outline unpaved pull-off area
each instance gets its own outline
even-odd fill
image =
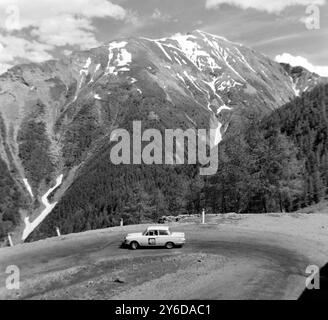
[[[232,214],[216,216],[207,216],[207,225],[200,225],[198,219],[191,219],[170,225],[173,231],[181,231],[186,233],[187,242],[185,247],[171,250],[161,249],[140,249],[135,251],[119,248],[125,233],[143,231],[146,225],[113,228],[69,235],[14,247],[0,249],[0,299],[191,299],[297,299],[304,289],[306,276],[305,269],[310,265],[321,267],[328,262],[328,214],[298,214],[240,215]],[[15,265],[19,267],[21,281],[19,290],[10,291],[5,288],[7,274],[5,270],[8,265]]]

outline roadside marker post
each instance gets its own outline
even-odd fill
[[[58,237],[62,236],[61,235],[60,230],[57,226],[56,228],[56,232]]]
[[[10,247],[13,247],[14,246],[13,243],[11,235],[8,233],[8,239]]]
[[[202,214],[202,224],[205,224],[205,209],[203,209]]]

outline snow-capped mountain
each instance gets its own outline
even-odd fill
[[[60,176],[64,176],[54,198],[59,201],[79,174],[79,170],[96,155],[101,153],[112,130],[119,127],[128,127],[131,120],[142,120],[149,126],[164,128],[211,128],[216,129],[215,143],[219,143],[224,137],[241,129],[250,118],[266,115],[325,80],[303,69],[278,64],[267,57],[251,49],[223,38],[200,31],[195,31],[186,35],[177,35],[161,39],[134,38],[117,40],[101,47],[81,52],[76,52],[63,60],[16,66],[0,77],[0,159],[5,163],[9,173],[24,199],[20,212],[23,220],[30,216],[29,223],[44,213],[44,204],[47,200],[41,198],[53,187]]]

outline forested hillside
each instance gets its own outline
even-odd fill
[[[32,236],[29,240],[55,234],[55,227],[59,226],[63,234],[120,225],[120,218],[124,219],[125,224],[136,224],[147,221],[157,221],[159,217],[170,214],[175,215],[199,211],[197,198],[202,188],[202,181],[197,185],[198,180],[196,176],[198,171],[196,168],[187,166],[160,166],[156,165],[150,166],[124,165],[117,167],[111,164],[106,154],[100,159],[92,164],[71,187],[63,198],[61,202],[47,219]]]
[[[328,147],[327,143],[328,129],[327,117],[328,105],[328,85],[320,85],[312,91],[301,96],[261,121],[254,121],[244,133],[230,138],[221,145],[220,154],[220,168],[216,176],[207,179],[206,186],[203,191],[206,196],[206,207],[215,212],[261,212],[292,211],[318,202],[327,195],[328,177]]]
[[[4,236],[16,226],[20,223],[20,219],[17,208],[23,204],[18,188],[14,181],[11,177],[5,162],[0,159],[0,242]]]
[[[298,148],[298,157],[305,161],[304,180],[305,193],[302,205],[308,205],[318,201],[326,196],[328,184],[328,120],[327,116],[328,108],[328,85],[320,85],[310,92],[302,95],[302,97],[297,99],[282,109],[274,112],[272,116],[268,118],[264,124],[267,131],[270,128],[279,129],[281,133],[290,138]]]

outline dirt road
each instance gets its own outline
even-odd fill
[[[232,221],[228,219],[208,225],[186,224],[172,226],[172,231],[182,231],[186,233],[187,245],[181,249],[143,249],[132,251],[120,248],[121,241],[127,232],[144,230],[145,226],[134,226],[96,231],[61,237],[15,247],[0,249],[0,298],[5,299],[297,299],[304,289],[307,265],[323,266],[328,260],[327,249],[322,240],[291,233],[263,230],[254,230],[246,226],[250,221]],[[16,265],[20,268],[21,287],[16,291],[10,291],[5,288],[6,275],[5,270],[8,265]],[[306,226],[309,221],[303,221]]]

